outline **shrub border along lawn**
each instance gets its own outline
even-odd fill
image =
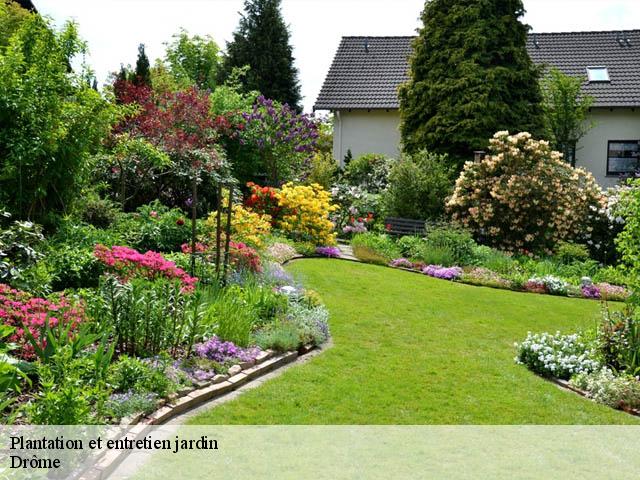
[[[284,367],[310,352],[319,348],[308,344],[299,350],[276,354],[271,350],[263,351],[254,362],[247,362],[231,367],[228,375],[216,375],[213,380],[202,382],[198,388],[183,391],[181,396],[177,397],[147,416],[138,415],[121,420],[120,426],[111,426],[110,433],[105,440],[114,440],[126,436],[134,440],[142,439],[148,434],[151,427],[164,424],[171,419],[191,409],[221,397],[261,377],[266,374]],[[80,475],[83,480],[102,480],[108,478],[111,474],[131,452],[124,450],[104,450],[97,454],[94,460],[94,465]]]

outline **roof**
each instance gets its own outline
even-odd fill
[[[401,37],[343,37],[315,105],[313,109],[344,109],[355,108],[398,109],[399,105],[397,90],[399,85],[408,81],[408,59],[412,51],[412,35]]]
[[[30,0],[16,0],[18,4],[24,8],[33,12],[37,11],[32,1]]]
[[[534,63],[538,65],[553,66],[567,74],[576,76],[585,80],[583,91],[594,98],[594,107],[640,107],[640,30],[620,31],[541,33],[533,33],[528,36],[527,48]],[[339,110],[344,109],[399,109],[398,87],[409,79],[409,58],[412,52],[412,36],[388,37],[343,37],[313,109]],[[608,67],[610,82],[587,82],[586,67]]]
[[[567,74],[585,79],[582,92],[594,98],[594,107],[631,107],[640,106],[640,30],[627,31],[578,32],[562,33],[541,33],[529,35],[527,46],[530,55],[535,64],[553,66]],[[607,67],[611,82],[586,82],[586,67]]]

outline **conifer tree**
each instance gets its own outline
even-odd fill
[[[151,85],[150,63],[148,58],[145,52],[145,45],[141,43],[138,48],[138,55],[134,74],[131,80],[134,84],[139,85]]]
[[[538,81],[540,74],[527,53],[526,46],[528,27],[519,20],[524,13],[523,0],[427,0],[422,16],[423,25],[414,43],[414,52],[410,64],[410,81],[400,88],[401,133],[404,150],[414,153],[425,148],[434,152],[450,154],[453,160],[459,163],[471,159],[474,150],[482,150],[496,131],[505,130],[512,132],[528,131],[535,136],[543,134],[542,97]]]
[[[266,97],[289,105],[293,108],[300,110],[300,89],[297,70],[294,64],[289,32],[280,10],[281,0],[245,0],[244,11],[237,29],[234,33],[232,42],[227,45],[227,51],[222,72],[223,79],[227,78],[235,67],[250,66],[249,70],[242,80],[245,91],[258,90]]]

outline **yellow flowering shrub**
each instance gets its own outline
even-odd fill
[[[287,182],[276,194],[279,204],[283,212],[279,225],[280,229],[295,240],[312,242],[318,245],[334,245],[336,241],[336,236],[333,225],[328,216],[339,208],[331,203],[331,194],[321,186],[314,183],[310,185],[296,185]]]
[[[271,215],[258,213],[247,209],[241,205],[235,204],[232,209],[231,226],[232,239],[237,242],[242,242],[257,248],[262,248],[264,245],[264,238],[271,233]],[[217,212],[212,212],[205,222],[207,232],[211,239],[215,239],[215,233]],[[221,224],[226,227],[226,212],[221,215]]]
[[[467,162],[456,183],[453,195],[447,200],[447,208],[454,219],[473,231],[478,238],[485,243],[506,251],[527,253],[536,252],[552,253],[553,247],[563,240],[571,241],[588,229],[587,220],[590,212],[603,206],[605,199],[592,174],[580,168],[574,168],[562,159],[562,154],[551,149],[548,142],[535,140],[527,132],[511,135],[507,132],[497,132],[490,142],[490,153],[481,162]]]

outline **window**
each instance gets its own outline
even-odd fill
[[[610,80],[609,73],[607,67],[587,67],[588,82],[609,82]]]
[[[609,141],[608,146],[607,175],[616,175],[632,173],[636,171],[640,166],[640,140],[625,140],[623,141]]]

